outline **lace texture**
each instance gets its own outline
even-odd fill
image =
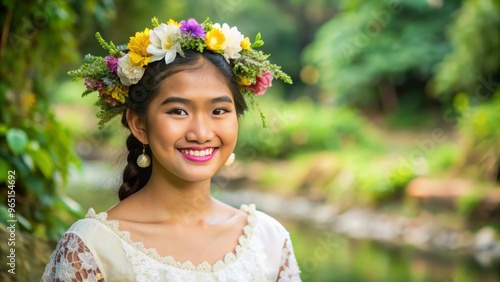
[[[163,257],[158,254],[155,248],[146,248],[142,242],[131,240],[130,232],[119,229],[119,222],[115,220],[107,220],[107,213],[103,212],[96,214],[94,210],[90,208],[85,218],[91,218],[97,220],[109,228],[124,241],[138,251],[144,253],[149,257],[163,264],[184,270],[202,272],[216,272],[239,259],[247,247],[249,241],[253,234],[254,227],[256,222],[255,213],[256,210],[255,205],[243,205],[240,209],[248,214],[247,220],[248,224],[243,229],[243,234],[239,238],[239,243],[235,248],[235,253],[229,253],[225,255],[224,259],[219,261],[212,265],[206,262],[203,263],[196,266],[190,261],[182,262],[177,261],[171,256],[167,256]]]
[[[207,261],[195,266],[191,261],[178,262],[171,256],[161,257],[154,248],[146,248],[142,242],[135,242],[131,240],[130,233],[119,229],[118,221],[108,220],[105,212],[97,214],[93,209],[89,209],[86,219],[79,221],[63,236],[56,249],[52,255],[41,281],[104,281],[103,276],[106,275],[106,281],[136,281],[140,282],[153,281],[210,281],[272,281],[300,281],[300,272],[294,254],[289,234],[278,222],[266,215],[256,211],[254,205],[239,208],[248,214],[247,218],[248,224],[243,228],[243,232],[234,251],[226,254],[224,258],[211,265]],[[284,247],[276,249],[280,245]]]
[[[299,267],[293,252],[293,249],[290,238],[287,238],[283,247],[280,265],[280,270],[278,276],[278,282],[301,282]]]
[[[50,258],[48,264],[42,277],[42,281],[46,282],[51,281],[61,282],[70,281],[104,281],[98,266],[91,251],[77,235],[73,233],[64,234]]]

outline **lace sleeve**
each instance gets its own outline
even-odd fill
[[[54,281],[58,282],[75,281],[96,281],[103,282],[104,280],[92,253],[79,236],[73,233],[64,234],[50,258],[49,262],[46,267],[42,279],[43,282]]]
[[[282,251],[280,266],[277,282],[300,282],[301,280],[300,275],[300,271],[294,254],[293,249],[290,238],[288,237],[285,242]]]

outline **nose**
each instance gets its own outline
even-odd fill
[[[197,115],[190,122],[188,131],[186,133],[186,140],[191,142],[195,142],[200,144],[208,142],[212,140],[215,136],[213,125],[209,117],[201,115]]]

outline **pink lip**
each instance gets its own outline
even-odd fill
[[[218,149],[219,148],[214,148],[214,152],[213,150],[212,154],[203,156],[194,156],[187,154],[182,153],[180,148],[179,150],[178,148],[179,153],[185,158],[190,161],[199,163],[206,162],[213,158],[213,157]],[[187,147],[181,149],[193,150],[205,150],[213,147]]]

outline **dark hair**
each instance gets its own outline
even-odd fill
[[[158,93],[162,81],[167,78],[179,72],[183,71],[196,70],[202,68],[207,62],[213,65],[217,69],[217,73],[226,83],[233,95],[237,117],[241,116],[248,107],[237,85],[235,76],[229,64],[222,55],[207,51],[202,53],[190,50],[185,50],[183,56],[177,55],[175,60],[167,65],[163,59],[149,64],[146,68],[143,76],[137,84],[130,86],[128,96],[126,100],[127,108],[132,110],[139,115],[140,118],[144,120],[150,103]],[[143,188],[149,180],[152,170],[152,166],[145,168],[141,168],[137,165],[136,160],[141,153],[142,155],[143,145],[131,132],[126,141],[126,145],[129,152],[127,158],[127,164],[123,173],[123,182],[120,187],[118,193],[119,199],[122,200]],[[129,129],[125,111],[122,116],[122,124]],[[146,146],[146,152],[150,157],[152,153],[149,146]]]

